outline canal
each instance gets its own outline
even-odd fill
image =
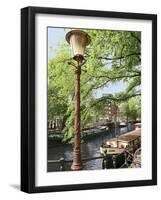
[[[99,136],[96,138],[91,139],[82,144],[81,145],[81,151],[82,159],[95,157],[100,156],[99,147],[100,149],[101,144],[108,140],[109,138],[113,138],[115,134],[114,133],[114,129],[110,131],[108,129],[107,134],[106,134],[102,136]],[[71,144],[63,144],[65,145],[53,146],[49,146],[48,149],[48,160],[60,160],[58,159],[63,158],[66,160],[72,160],[72,154],[73,148]],[[83,163],[83,170],[91,170],[102,169],[102,159],[95,159],[97,160],[88,161]],[[49,163],[47,169],[48,167],[48,172],[56,171],[60,171],[60,164],[56,163]],[[123,134],[127,132],[127,127],[125,127],[118,129],[116,132],[117,135],[119,135]],[[70,169],[71,164],[70,162],[65,164],[65,171],[71,170]],[[129,131],[133,129],[133,127],[129,127]]]

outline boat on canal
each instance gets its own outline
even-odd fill
[[[110,139],[106,141],[106,143],[101,146],[100,149],[101,154],[105,154],[104,153],[105,148],[109,154],[117,154],[123,151],[125,150],[123,149],[129,149],[133,147],[137,149],[138,148],[140,147],[141,141],[141,129],[138,128],[135,130],[122,135],[115,138]]]
[[[118,168],[122,166],[125,162],[125,151],[128,152],[128,157],[130,162],[131,161],[132,163],[134,152],[135,154],[136,150],[140,148],[141,144],[141,126],[139,123],[139,128],[137,125],[137,128],[133,131],[131,131],[127,133],[122,135],[115,138],[112,138],[106,141],[106,143],[102,144],[100,148],[100,151],[101,155],[106,156],[108,160],[108,168],[113,168],[113,158],[115,158],[116,159],[117,167]]]

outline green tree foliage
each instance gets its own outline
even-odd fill
[[[127,87],[126,91],[122,94],[117,94],[118,100],[121,99],[130,97],[134,95],[140,95],[140,89],[139,87],[141,83],[141,78],[140,80],[141,74],[141,32],[113,31],[101,31],[91,30],[87,32],[90,34],[92,43],[87,53],[89,58],[90,67],[94,70],[90,71],[91,75],[97,79],[99,78],[99,82],[94,86],[99,88],[105,86],[106,86],[110,83],[114,83],[121,80],[127,83]],[[97,69],[97,74],[95,73]]]
[[[120,110],[122,117],[126,117],[126,121],[129,122],[127,121],[132,120],[136,121],[136,120],[141,118],[141,98],[139,97],[132,97],[134,98],[130,98],[128,101],[121,103],[120,108]]]
[[[141,32],[116,31],[96,30],[84,30],[91,36],[91,44],[86,48],[85,57],[87,60],[85,66],[82,66],[81,81],[81,126],[82,128],[93,120],[95,116],[100,116],[105,114],[104,107],[109,100],[117,102],[128,101],[130,98],[142,95],[140,89],[141,79]],[[73,134],[74,108],[74,67],[68,63],[71,62],[71,51],[68,44],[64,42],[57,51],[55,57],[49,59],[48,64],[48,119],[53,119],[56,117],[62,117],[64,124],[63,129],[64,137],[64,141],[72,142]],[[101,88],[108,87],[112,84],[119,82],[119,81],[123,81],[127,86],[125,91],[112,95],[107,94],[100,98],[96,98],[96,91]]]

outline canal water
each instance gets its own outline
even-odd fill
[[[96,138],[91,139],[82,144],[81,145],[81,151],[82,159],[95,157],[100,156],[99,147],[100,149],[101,144],[105,142],[109,139],[115,137],[114,129],[110,131],[108,129],[107,134],[106,134],[102,136],[99,136]],[[60,160],[58,159],[63,158],[66,160],[72,160],[73,153],[72,155],[73,148],[71,144],[64,144],[66,145],[53,146],[49,146],[48,149],[48,160]],[[83,163],[83,170],[91,170],[102,169],[102,159],[95,159],[97,160],[88,161]],[[60,164],[55,164],[49,163],[47,169],[48,167],[48,172],[56,171],[60,171]],[[116,135],[120,135],[126,133],[127,131],[127,127],[122,127],[124,128],[121,128],[116,131]],[[70,169],[71,163],[69,162],[65,164],[65,171],[71,170]],[[131,131],[133,128],[134,127],[130,127]]]

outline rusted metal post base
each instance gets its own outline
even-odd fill
[[[80,151],[76,151],[74,148],[73,155],[73,162],[71,168],[71,170],[82,170],[83,168],[82,162],[81,159],[81,155],[80,157],[81,153]]]
[[[80,126],[80,80],[81,68],[78,60],[77,66],[75,72],[75,105],[74,122],[74,138],[73,155],[73,162],[71,168],[73,170],[81,170],[83,167],[81,157],[81,143]]]

